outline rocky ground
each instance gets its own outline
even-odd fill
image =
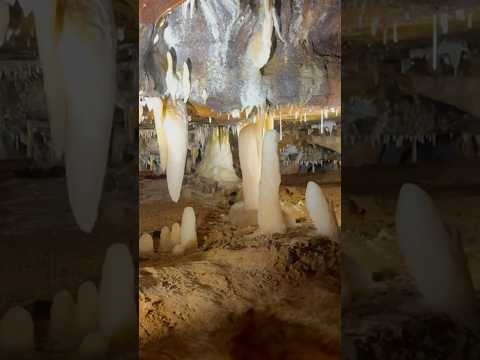
[[[184,206],[193,206],[196,214],[199,249],[193,253],[180,257],[174,257],[167,254],[157,254],[140,262],[140,344],[143,359],[340,359],[340,314],[339,245],[329,240],[316,237],[303,205],[306,182],[312,177],[283,178],[280,200],[298,208],[297,225],[281,235],[267,236],[259,235],[254,226],[233,225],[228,216],[229,207],[242,196],[237,186],[226,188],[191,177],[187,179],[181,200],[176,205],[169,200],[165,179],[142,179],[140,186],[141,191],[140,224],[141,232],[151,232],[156,240],[162,226],[170,226],[174,222],[180,222]],[[339,175],[316,175],[315,180],[323,187],[329,200],[333,201],[338,219],[340,216],[340,196]]]

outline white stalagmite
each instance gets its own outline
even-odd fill
[[[111,1],[87,1],[80,10],[74,3],[65,2],[63,29],[59,37],[58,49],[60,64],[63,71],[67,101],[67,117],[62,119],[66,122],[65,154],[66,158],[66,173],[69,197],[75,219],[82,231],[91,232],[97,218],[99,202],[101,197],[108,156],[115,101],[116,83],[116,50],[114,17]],[[82,11],[82,17],[77,13]]]
[[[31,315],[24,308],[17,306],[10,308],[0,321],[0,357],[3,359],[14,358],[30,354],[34,349],[34,326]]]
[[[286,227],[281,209],[279,195],[279,190],[281,179],[280,170],[280,166],[277,147],[278,145],[278,136],[275,130],[269,130],[265,132],[262,151],[262,163],[259,192],[258,224],[261,232],[267,234],[278,233],[282,233],[286,231]]]
[[[255,124],[251,124],[244,127],[240,132],[238,143],[240,163],[242,174],[243,195],[245,207],[245,209],[252,210],[258,209],[260,173],[261,169],[260,159],[257,150],[256,129]]]
[[[167,141],[165,131],[163,127],[163,123],[164,111],[163,102],[161,98],[151,97],[145,99],[149,108],[153,110],[155,127],[160,156],[160,167],[162,173],[166,171],[167,164],[168,158],[168,154]]]
[[[166,226],[164,226],[161,230],[159,249],[162,252],[167,252],[171,251],[173,247],[173,243],[171,241],[170,233],[170,229]]]
[[[182,216],[181,229],[181,244],[185,245],[186,249],[196,249],[198,245],[197,240],[196,223],[196,219],[194,211],[192,207],[186,207],[183,212]]]
[[[75,303],[73,298],[69,292],[64,290],[56,294],[53,300],[53,303],[50,310],[50,318],[49,333],[54,349],[63,350],[71,348],[75,345],[77,333],[75,311]]]
[[[94,332],[87,335],[83,340],[79,347],[78,352],[80,359],[90,360],[94,359],[96,360],[105,359],[107,355],[108,349],[108,341],[102,333],[98,332]]]
[[[139,240],[139,253],[143,255],[152,254],[154,251],[154,242],[152,237],[149,233],[146,233],[142,234]]]
[[[170,241],[173,246],[180,244],[181,240],[181,228],[179,223],[174,223],[172,226],[170,234],[171,234],[170,237],[171,235]]]
[[[233,159],[230,145],[228,129],[223,128],[214,128],[210,135],[204,157],[197,170],[197,174],[203,177],[223,182],[237,182],[239,179],[235,172],[233,165]]]
[[[76,321],[80,336],[84,336],[98,329],[98,294],[97,289],[94,283],[90,281],[87,281],[80,285],[77,296],[76,315]]]
[[[166,134],[168,156],[166,174],[167,172],[167,182],[169,193],[171,198],[175,203],[179,200],[181,192],[187,154],[188,141],[187,112],[185,104],[179,102],[175,103],[170,99],[167,99],[163,126]]]
[[[99,327],[101,332],[109,341],[122,342],[132,338],[137,330],[137,323],[135,277],[135,272],[133,262],[129,250],[124,244],[117,243],[110,246],[107,252],[102,269],[102,275],[99,296]]]
[[[479,311],[465,255],[460,241],[450,237],[439,214],[432,200],[427,193],[415,185],[406,183],[401,189],[396,210],[396,226],[399,245],[409,271],[416,281],[419,290],[428,306],[434,310],[448,313],[457,320],[467,325],[478,328],[480,324]]]
[[[319,235],[327,237],[334,241],[338,241],[338,226],[336,217],[321,188],[314,182],[310,181],[307,185],[305,197],[305,205]]]
[[[0,48],[4,43],[4,42],[9,25],[10,19],[10,9],[9,4],[5,2],[0,0]]]

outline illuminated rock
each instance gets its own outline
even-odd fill
[[[107,252],[102,269],[102,275],[99,296],[99,327],[102,334],[111,341],[122,342],[135,338],[137,327],[137,315],[136,311],[137,307],[136,303],[135,272],[132,259],[128,248],[123,244],[116,243],[110,246]]]
[[[471,277],[461,243],[449,235],[435,206],[430,196],[417,186],[412,184],[404,184],[400,192],[396,212],[396,226],[399,245],[409,271],[416,281],[417,286],[425,301],[433,310],[448,313],[455,319],[477,329],[480,324],[479,312]]]
[[[34,349],[34,325],[30,313],[21,307],[15,306],[7,311],[0,321],[0,357],[6,359],[18,357],[32,353]]]
[[[305,205],[319,235],[330,238],[332,240],[338,240],[338,226],[335,214],[332,209],[321,189],[315,182],[308,182],[305,197]]]
[[[275,130],[269,130],[264,134],[262,157],[262,165],[259,192],[258,224],[261,232],[266,234],[279,233],[285,232],[286,228],[280,204],[279,193],[279,189],[281,180],[279,160],[277,151],[278,141],[278,137]]]

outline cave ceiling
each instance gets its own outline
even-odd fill
[[[273,32],[270,53],[267,63],[258,70],[252,65],[247,51],[257,32],[261,32],[265,15],[261,1],[224,0],[170,1],[140,0],[140,90],[147,96],[161,96],[166,94],[165,76],[167,69],[166,53],[170,48],[174,54],[177,72],[186,61],[190,69],[191,90],[190,103],[196,108],[207,107],[217,113],[227,113],[265,104],[283,107],[293,104],[299,109],[309,109],[310,113],[325,107],[335,107],[340,105],[340,10],[340,2],[336,0],[312,0],[274,1],[274,8],[278,25]]]

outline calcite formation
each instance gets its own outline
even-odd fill
[[[240,131],[238,144],[239,148],[239,155],[242,174],[242,179],[244,204],[244,208],[248,210],[258,210],[260,173],[261,169],[260,159],[257,151],[256,130],[254,123],[246,126]]]
[[[92,332],[98,330],[98,292],[94,282],[88,281],[80,285],[78,291],[76,309],[76,322],[80,336],[83,337]]]
[[[34,349],[34,325],[30,313],[21,307],[15,306],[7,311],[0,321],[0,354],[2,358],[13,358],[31,354]]]
[[[333,240],[338,240],[338,224],[334,213],[331,207],[321,189],[315,182],[308,182],[305,197],[305,205],[319,235],[327,237]]]
[[[171,238],[170,239],[172,245],[175,246],[181,243],[181,227],[179,223],[174,223],[172,226],[170,234]]]
[[[75,303],[71,294],[68,291],[64,290],[55,295],[50,311],[49,333],[53,348],[60,350],[66,350],[71,348],[75,345],[77,333],[75,311]]]
[[[185,246],[188,249],[196,249],[198,245],[197,240],[196,223],[196,219],[194,211],[192,207],[186,207],[183,212],[181,226],[181,244]]]
[[[279,193],[279,189],[281,181],[280,168],[277,146],[278,146],[278,136],[275,130],[268,130],[264,136],[262,154],[262,165],[259,192],[258,224],[260,231],[267,234],[278,233],[284,233],[286,229],[280,204]]]
[[[433,310],[448,313],[456,320],[474,328],[478,328],[480,321],[479,312],[471,277],[462,246],[458,239],[453,238],[449,235],[439,214],[430,196],[416,185],[407,183],[401,188],[396,211],[396,226],[399,245],[409,271],[416,281],[417,286],[425,301]]]
[[[234,182],[239,181],[239,179],[235,172],[233,165],[233,161],[229,138],[229,131],[225,128],[217,128],[212,129],[202,161],[197,170],[198,175],[220,182]]]
[[[168,190],[171,198],[175,203],[179,200],[181,192],[187,153],[188,139],[187,112],[185,104],[181,103],[175,103],[169,99],[166,103],[165,115],[163,125],[166,135],[168,156],[166,174],[167,172],[167,180]]]
[[[167,226],[164,226],[161,230],[159,249],[162,252],[167,252],[171,251],[174,245],[171,241],[170,230]]]
[[[152,236],[148,233],[143,233],[145,234],[142,234],[139,240],[139,250],[140,254],[145,255],[153,253],[154,249],[154,245]]]
[[[135,278],[135,271],[129,249],[123,244],[116,243],[110,246],[108,250],[103,264],[102,271],[101,284],[99,294],[99,327],[101,332],[109,341],[120,342],[125,341],[136,332],[137,323]]]

